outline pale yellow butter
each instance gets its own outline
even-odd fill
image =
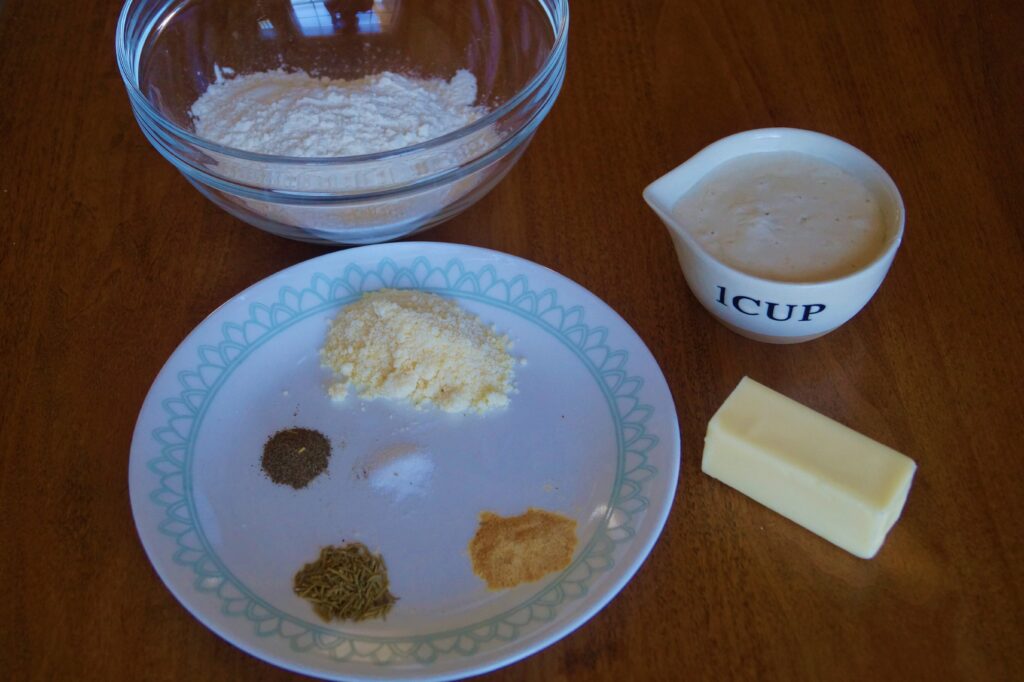
[[[844,549],[862,558],[873,558],[902,511],[917,467],[913,460],[745,376],[709,422],[701,470]]]

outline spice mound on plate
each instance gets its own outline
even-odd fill
[[[425,496],[433,473],[434,465],[430,454],[413,444],[403,443],[383,448],[367,458],[355,464],[353,470],[356,480],[368,480],[374,490],[390,495],[397,503],[410,495]]]
[[[315,612],[325,621],[336,620],[360,621],[372,618],[385,617],[397,600],[390,592],[387,571],[382,556],[373,554],[363,543],[348,543],[343,545],[323,547],[317,560],[304,566],[294,577],[294,593],[312,603]]]
[[[489,589],[494,590],[511,588],[523,583],[535,581],[550,573],[562,570],[570,564],[577,542],[575,520],[556,513],[530,508],[525,514],[505,518],[491,512],[481,512],[477,532],[468,546],[474,572],[486,582]]]
[[[335,399],[344,399],[351,384],[363,399],[383,398],[408,401],[419,407],[430,403],[447,412],[484,411],[507,406],[513,386],[513,359],[508,352],[509,340],[449,299],[422,291],[385,289],[365,294],[362,298],[341,310],[331,326],[320,358],[338,377],[328,390]]]
[[[297,489],[305,488],[309,483],[326,470],[331,452],[330,442],[327,437],[317,431],[304,428],[289,428],[275,433],[265,443],[261,460],[262,470],[274,483],[288,485]]]

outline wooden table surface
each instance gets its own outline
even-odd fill
[[[496,189],[465,213],[419,238],[489,247],[548,265],[594,292],[625,318],[653,350],[674,394],[683,437],[682,474],[671,517],[648,560],[619,596],[576,632],[532,657],[487,676],[493,680],[746,679],[813,680],[1024,679],[1024,343],[1024,242],[1019,195],[1024,184],[1022,10],[1020,3],[935,0],[735,1],[575,0],[567,77],[560,99],[521,161]],[[298,677],[241,652],[205,628],[177,603],[148,563],[135,530],[128,499],[128,454],[134,423],[151,382],[179,341],[217,305],[270,273],[330,250],[269,236],[232,218],[201,197],[147,144],[132,117],[112,52],[117,2],[0,2],[0,381],[0,664],[9,680],[218,679],[284,680]],[[807,344],[775,347],[741,338],[714,321],[687,291],[667,233],[640,197],[645,185],[707,144],[734,131],[776,125],[809,128],[837,136],[867,151],[889,171],[903,193],[909,215],[905,239],[886,282],[864,311],[836,332]],[[856,559],[700,473],[702,439],[708,419],[745,373],[914,458],[920,467],[903,516],[874,561]]]

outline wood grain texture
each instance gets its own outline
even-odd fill
[[[494,680],[787,680],[1024,679],[1024,418],[1024,243],[1019,195],[1024,179],[1021,121],[1024,17],[1020,3],[964,0],[727,1],[579,0],[573,3],[568,75],[561,98],[515,170],[479,205],[421,237],[509,251],[558,270],[603,298],[644,337],[668,378],[680,415],[684,444],[680,491],[663,536],[633,581],[591,622],[547,650],[487,677]],[[297,679],[224,643],[179,606],[148,564],[134,530],[127,494],[128,451],[135,419],[151,380],[179,341],[220,302],[266,275],[327,250],[268,236],[235,220],[202,198],[148,146],[132,118],[112,54],[116,1],[64,3],[8,0],[0,5],[0,377],[0,585],[0,661],[8,679],[49,680]],[[905,242],[880,293],[853,321],[819,341],[781,348],[742,339],[713,321],[685,289],[667,234],[639,196],[646,184],[720,136],[770,124],[815,129],[851,141],[886,167],[902,190],[909,214]],[[857,560],[699,473],[701,443],[707,419],[745,373],[913,457],[921,466],[903,517],[874,561]]]

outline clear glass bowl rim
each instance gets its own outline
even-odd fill
[[[148,0],[126,0],[120,12],[115,33],[115,49],[119,71],[134,108],[167,132],[187,143],[211,152],[240,159],[265,163],[328,165],[371,162],[395,158],[444,145],[488,127],[501,119],[540,89],[565,58],[568,38],[569,0],[549,0],[554,6],[554,16],[550,12],[545,0],[536,0],[554,21],[555,39],[543,65],[513,97],[473,123],[436,138],[418,144],[371,154],[334,157],[299,157],[264,154],[227,147],[199,137],[164,117],[150,102],[137,85],[136,45],[129,49],[127,34],[130,13]],[[166,19],[165,15],[158,13],[142,33],[147,38],[158,18]],[[179,4],[174,0],[166,0],[161,12],[172,4]]]

